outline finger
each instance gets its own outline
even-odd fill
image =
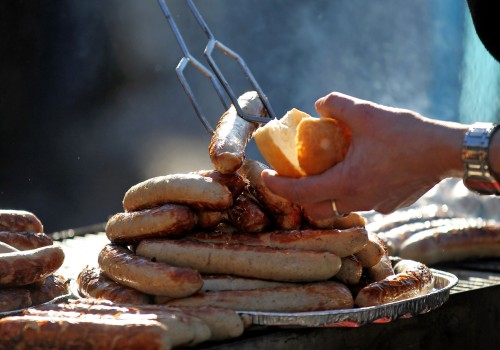
[[[302,178],[292,178],[279,176],[274,170],[264,170],[262,173],[262,178],[266,186],[274,193],[290,200],[295,203],[304,204],[323,201],[334,198],[332,193],[335,193],[336,188],[334,179],[336,178],[335,169],[332,168],[326,172],[319,175],[309,176]]]

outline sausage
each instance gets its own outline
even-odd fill
[[[0,241],[0,254],[5,253],[10,253],[20,251],[12,246]]]
[[[227,187],[231,193],[234,198],[238,197],[245,189],[247,186],[245,179],[238,173],[223,174],[216,170],[199,170],[192,173],[197,174],[208,177],[221,184]]]
[[[235,173],[241,166],[245,158],[245,149],[254,131],[258,128],[258,124],[247,121],[239,116],[234,106],[232,106],[220,117],[211,139],[208,149],[209,151],[210,159],[216,170],[223,174],[228,174]],[[245,93],[238,98],[238,103],[245,114],[264,117],[268,114],[267,113],[256,91],[250,91]]]
[[[172,174],[168,175],[155,177],[144,181],[133,186],[125,193],[123,201],[123,207],[125,211],[129,212],[156,207],[169,203],[183,204],[196,209],[223,210],[228,208],[232,203],[232,195],[227,187],[210,178],[196,174]]]
[[[197,227],[203,230],[213,230],[220,224],[228,221],[228,215],[227,211],[216,211],[204,210],[197,212],[197,223],[196,227]]]
[[[383,255],[387,253],[386,248],[382,240],[374,233],[368,231],[368,241],[366,245],[359,251],[355,253],[356,257],[361,261],[363,267],[371,267],[377,264],[381,259]]]
[[[371,267],[367,268],[367,274],[370,279],[375,282],[382,280],[394,274],[395,273],[392,264],[391,260],[388,254],[384,254],[379,262],[375,265]]]
[[[455,261],[473,258],[500,257],[500,223],[473,222],[466,225],[462,224],[455,225],[451,224],[419,232],[413,235],[402,243],[399,252],[399,256],[406,259],[417,260],[430,265],[447,261]]]
[[[272,281],[252,278],[246,278],[229,275],[202,275],[203,282],[203,286],[199,292],[213,291],[230,290],[250,290],[254,289],[274,287],[291,285],[293,283]]]
[[[270,219],[263,209],[255,200],[244,194],[241,194],[234,202],[233,206],[228,209],[229,222],[237,229],[242,232],[255,233],[264,231],[270,225]]]
[[[388,249],[390,254],[394,256],[399,256],[399,249],[405,240],[406,240],[418,232],[427,230],[433,228],[437,228],[443,226],[450,226],[463,227],[473,225],[481,222],[480,220],[468,218],[442,218],[434,219],[430,218],[425,220],[400,225],[387,231],[379,233],[378,235],[384,242]]]
[[[164,263],[151,261],[143,257],[135,255],[128,249],[116,245],[108,244],[99,252],[98,261],[99,266],[105,275],[116,282],[148,294],[180,298],[188,296],[197,292],[201,287],[203,282],[199,273],[191,268],[170,266]]]
[[[87,317],[94,315],[98,315],[103,318],[107,318],[112,317],[122,319],[153,319],[165,325],[171,338],[172,346],[186,345],[191,346],[212,339],[211,328],[204,320],[196,315],[179,310],[156,305],[140,305],[125,303],[116,304],[107,300],[85,299],[77,299],[68,303],[56,304],[49,304],[33,309],[28,309],[24,313],[30,315],[35,315],[65,312],[69,314],[72,313],[77,317]]]
[[[64,261],[64,253],[61,247],[53,245],[30,250],[0,254],[0,287],[11,287],[22,286],[41,281],[51,274],[58,270],[62,265]]]
[[[21,232],[0,231],[0,241],[9,245],[19,250],[26,250],[38,248],[45,246],[53,245],[53,240],[45,233],[25,231]]]
[[[355,299],[355,305],[362,307],[381,305],[393,302],[415,297],[429,293],[434,286],[434,277],[431,270],[425,265],[420,262],[404,259],[394,265],[395,276],[394,274],[380,281],[372,283],[360,290]]]
[[[136,254],[177,266],[190,267],[204,274],[227,274],[253,278],[293,282],[326,280],[336,274],[340,268],[340,258],[332,253],[290,249],[284,249],[220,243],[220,244],[186,240],[151,239],[141,241],[136,250]]]
[[[235,291],[224,291],[200,293],[188,298],[179,299],[175,299],[166,303],[167,306],[200,306],[209,305],[243,311],[292,312],[303,312],[353,308],[353,299],[348,287],[338,282],[330,281],[328,282],[311,283],[299,285],[259,289],[255,290]]]
[[[291,213],[297,205],[285,198],[277,195],[270,191],[265,185],[261,177],[262,170],[269,169],[268,166],[258,161],[250,159],[246,159],[238,172],[243,178],[247,179],[250,185],[249,190],[262,205],[273,214],[283,215]]]
[[[111,319],[94,317],[90,318],[60,317],[22,315],[7,317],[0,320],[0,338],[5,349],[91,349],[95,350],[128,349],[161,350],[171,349],[170,338],[165,326],[155,320],[119,319]]]
[[[116,303],[129,303],[138,305],[145,304],[149,304],[151,301],[151,296],[134,289],[118,283],[107,277],[103,274],[101,268],[86,266],[82,270],[77,277],[78,292],[85,297],[92,297],[98,299],[104,299],[112,301]]]
[[[334,229],[326,230],[316,230],[310,229],[286,231],[274,231],[254,234],[226,233],[195,233],[187,235],[186,238],[211,243],[242,244],[254,246],[264,246],[287,249],[301,249],[315,251],[325,251],[330,252],[340,257],[345,257],[361,251],[368,243],[368,232],[362,227],[357,227],[345,230],[338,230]]]
[[[0,231],[17,232],[23,232],[27,231],[40,233],[43,232],[43,225],[39,218],[34,214],[28,211],[22,210],[0,209]]]
[[[13,288],[0,288],[0,312],[5,312],[23,309],[32,306],[31,296],[29,291],[25,288],[21,287],[17,287]]]
[[[111,242],[118,243],[133,243],[145,238],[173,236],[176,237],[181,236],[184,232],[189,231],[196,225],[197,217],[193,211],[184,205],[172,204],[164,204],[166,205],[150,209],[145,209],[140,211],[119,213],[114,215],[107,221],[105,229],[106,235]]]
[[[60,304],[59,306],[40,309],[32,308],[24,312],[26,315],[31,316],[76,319],[80,320],[93,319],[97,318],[103,320],[132,320],[139,321],[146,320],[157,321],[166,327],[165,330],[169,337],[172,347],[189,345],[192,346],[211,339],[211,332],[209,327],[199,317],[196,321],[196,325],[193,321],[194,318],[179,312],[168,312],[164,311],[148,312],[138,312],[125,307],[114,307],[110,306],[104,307],[100,307],[90,306],[86,309],[83,304],[76,307],[73,305],[66,307]]]
[[[70,294],[69,293],[69,285],[70,281],[60,274],[54,273],[47,277],[41,282],[30,285],[26,287],[29,290],[32,302],[32,305],[39,305],[50,301],[58,297]]]
[[[361,262],[353,255],[349,255],[341,259],[341,267],[338,273],[334,277],[334,279],[339,281],[347,285],[356,285],[360,281],[363,269]]]

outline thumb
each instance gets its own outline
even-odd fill
[[[359,107],[363,105],[367,106],[370,102],[337,92],[333,92],[315,101],[315,107],[318,114],[325,118],[333,118],[341,121],[351,128],[355,128],[361,122],[358,117],[360,113]]]

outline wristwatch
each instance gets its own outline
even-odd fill
[[[494,133],[500,129],[500,124],[486,123],[474,123],[466,133],[465,136],[462,151],[462,158],[464,165],[464,172],[463,183],[468,189],[482,195],[500,195],[500,184],[498,180],[492,172],[489,163],[489,149],[490,141]]]

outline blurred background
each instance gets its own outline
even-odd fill
[[[19,0],[0,2],[0,101],[1,133],[0,208],[32,210],[44,223],[46,232],[104,222],[111,215],[122,210],[123,195],[132,185],[154,176],[212,168],[208,155],[209,136],[198,120],[175,74],[175,68],[182,54],[156,0],[61,1],[53,0]],[[333,0],[201,0],[195,2],[216,37],[243,57],[269,98],[278,117],[294,107],[315,115],[314,100],[332,91],[339,91],[383,104],[415,110],[429,117],[467,122],[478,120],[498,121],[500,78],[499,65],[487,52],[476,36],[465,1],[448,0],[399,1]],[[206,40],[183,0],[166,0],[193,55],[201,59]],[[196,69],[188,69],[187,76],[213,126],[224,110],[207,80]],[[249,88],[234,61],[221,54],[215,56],[239,95]],[[261,160],[252,142],[246,156]]]

